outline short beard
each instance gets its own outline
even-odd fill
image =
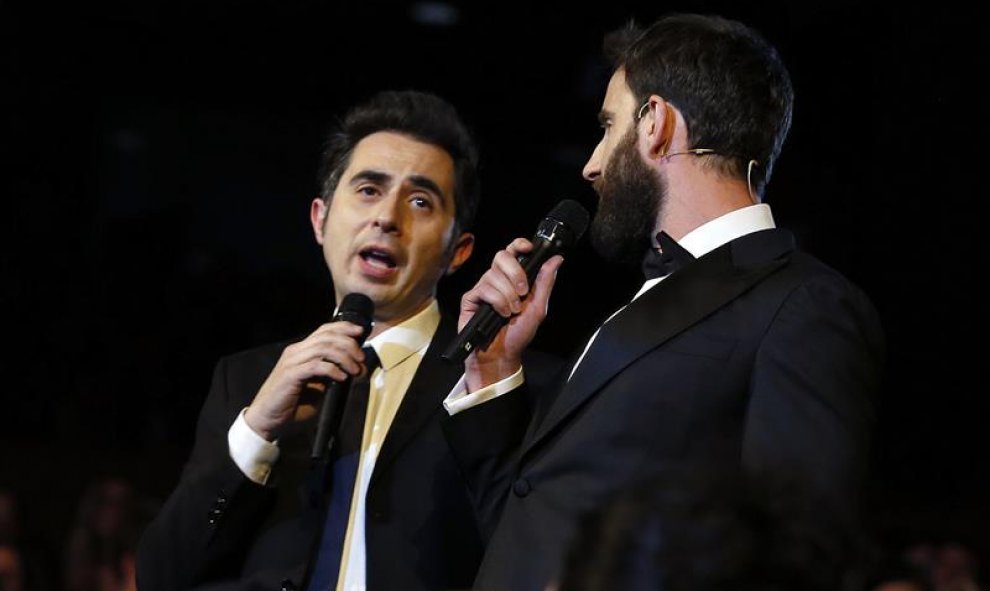
[[[603,170],[594,187],[600,198],[598,209],[591,225],[591,242],[597,253],[608,262],[634,266],[641,264],[645,251],[653,245],[653,236],[659,213],[666,196],[666,184],[641,159],[635,146],[636,134],[635,129],[630,129],[620,141]]]

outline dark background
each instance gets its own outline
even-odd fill
[[[57,553],[83,487],[102,475],[121,474],[152,500],[168,495],[187,452],[214,361],[222,354],[310,330],[329,316],[329,278],[307,222],[323,135],[333,118],[377,89],[410,87],[438,92],[458,106],[482,143],[484,195],[475,258],[440,288],[449,305],[482,273],[495,251],[515,236],[531,234],[542,215],[565,196],[595,207],[595,197],[579,172],[600,134],[595,120],[609,72],[599,53],[601,35],[633,16],[646,22],[670,10],[718,13],[751,23],[777,45],[791,71],[797,95],[793,127],[766,194],[778,224],[795,230],[802,245],[861,285],[876,302],[888,334],[889,360],[870,487],[871,513],[879,533],[892,539],[958,538],[986,554],[989,497],[982,303],[975,286],[983,267],[981,166],[982,95],[972,89],[987,72],[975,16],[940,3],[916,8],[863,3],[611,2],[595,5],[488,2],[436,5],[401,2],[169,2],[158,0],[78,8],[0,3],[2,163],[3,360],[0,364],[0,484],[20,494],[27,532]],[[607,268],[584,243],[565,264],[538,346],[565,354],[640,285],[637,273]],[[440,23],[421,20],[428,7],[439,8]]]

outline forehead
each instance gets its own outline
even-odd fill
[[[404,134],[386,131],[374,133],[363,138],[355,147],[349,163],[342,176],[343,182],[349,182],[354,175],[366,171],[373,171],[384,173],[393,183],[401,183],[408,178],[417,176],[429,178],[443,191],[445,199],[452,197],[454,184],[454,166],[453,159],[447,151],[436,145],[420,141]]]
[[[603,111],[607,111],[616,116],[626,116],[633,117],[638,106],[631,90],[627,84],[624,69],[620,68],[613,73],[608,84],[603,102]]]

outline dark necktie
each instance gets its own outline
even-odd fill
[[[655,236],[660,247],[659,249],[650,248],[644,258],[642,265],[642,270],[647,280],[666,276],[696,258],[690,252],[676,242],[665,232],[661,231]]]
[[[350,514],[358,466],[360,461],[365,419],[367,413],[371,375],[380,364],[380,359],[371,346],[364,346],[363,350],[366,356],[365,364],[368,370],[361,376],[354,378],[344,405],[340,424],[330,452],[330,493],[323,533],[308,587],[308,591],[326,591],[335,589],[340,570],[344,542]]]

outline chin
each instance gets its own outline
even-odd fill
[[[365,285],[363,286],[352,286],[347,293],[360,293],[367,296],[375,305],[376,309],[387,303],[387,295],[382,288],[375,286]]]

